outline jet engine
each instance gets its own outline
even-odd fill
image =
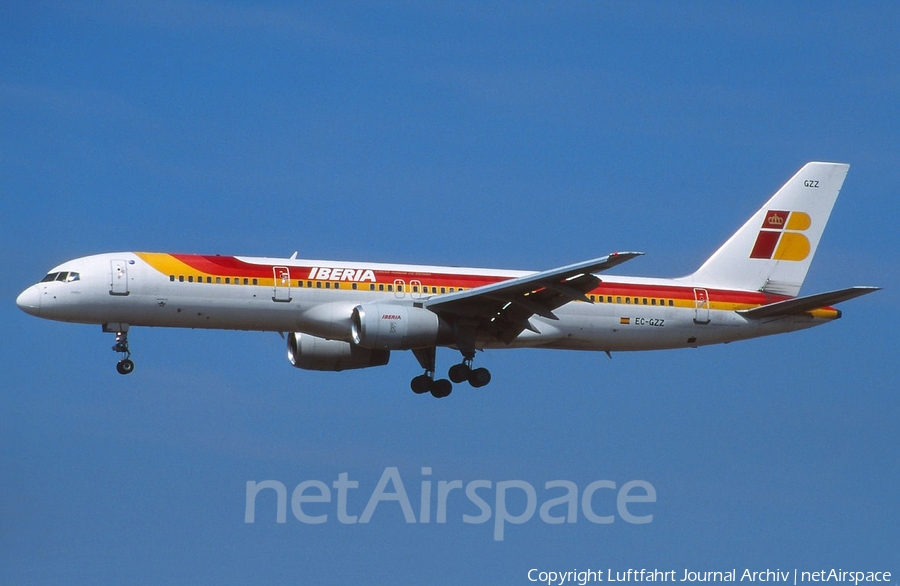
[[[385,303],[372,303],[357,306],[353,309],[351,320],[351,339],[358,347],[385,350],[405,350],[453,343],[454,334],[452,326],[428,309],[413,306]]]
[[[294,367],[308,370],[329,371],[338,371],[386,365],[391,353],[387,350],[359,347],[340,340],[328,340],[301,333],[289,333],[287,339],[288,359]]]

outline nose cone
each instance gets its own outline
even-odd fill
[[[22,292],[17,298],[16,303],[19,308],[28,314],[37,316],[40,311],[40,292],[37,286],[31,286]]]

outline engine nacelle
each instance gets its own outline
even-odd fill
[[[288,359],[294,367],[308,370],[329,371],[338,371],[371,367],[384,365],[388,363],[390,354],[388,350],[373,349],[361,347],[339,340],[328,340],[301,333],[289,333],[287,339]]]
[[[356,306],[353,310],[351,320],[351,338],[354,344],[366,348],[389,350],[405,350],[453,343],[453,328],[436,314],[425,308],[387,303],[372,303]]]

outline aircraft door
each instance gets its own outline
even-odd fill
[[[401,299],[405,297],[405,281],[401,279],[395,279],[394,283],[395,289],[394,294],[397,299]]]
[[[708,293],[707,289],[698,288],[694,288],[695,306],[695,312],[694,323],[699,324],[708,324],[710,321],[710,305]]]
[[[273,301],[280,302],[291,302],[291,279],[289,267],[277,266],[273,268],[274,284]]]
[[[110,295],[119,295],[124,296],[129,294],[128,281],[128,273],[127,269],[128,261],[121,259],[114,259],[110,261],[111,266],[110,283]]]

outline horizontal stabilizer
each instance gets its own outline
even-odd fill
[[[829,306],[870,293],[880,289],[880,287],[857,286],[840,290],[816,294],[787,300],[765,305],[751,309],[737,311],[737,313],[752,319],[768,318],[802,314],[809,311]]]

